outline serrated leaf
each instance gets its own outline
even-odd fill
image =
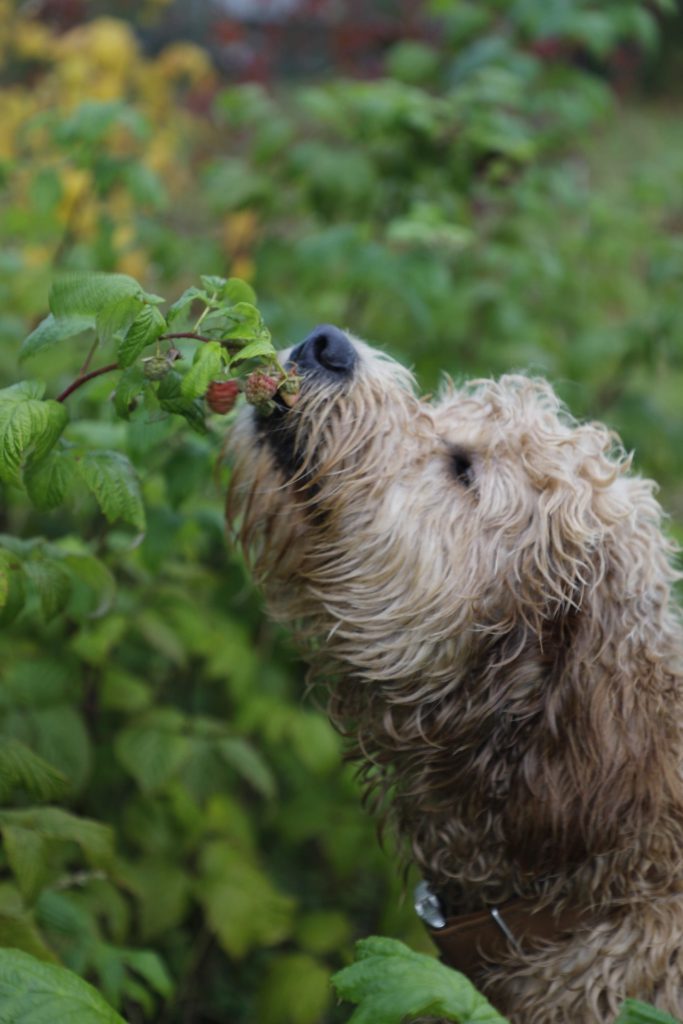
[[[142,298],[144,293],[139,283],[127,275],[119,274],[72,272],[60,276],[54,281],[49,294],[49,306],[52,313],[56,318],[75,316],[94,316],[124,299],[132,297]]]
[[[207,922],[223,949],[232,957],[239,959],[252,949],[274,945],[284,940],[290,934],[295,903],[292,898],[276,890],[268,876],[255,865],[252,858],[245,857],[224,840],[216,840],[204,846],[200,860],[200,879],[195,888],[196,894],[203,907]]]
[[[400,941],[372,936],[356,944],[356,962],[333,975],[332,982],[340,998],[359,1004],[347,1024],[398,1024],[415,1017],[436,1017],[464,1024],[506,1024],[505,1020],[463,975],[450,969],[432,957],[412,951]]]
[[[36,507],[48,511],[57,507],[67,499],[75,474],[71,448],[65,447],[61,440],[46,456],[39,460],[30,459],[23,472],[23,481],[30,499]]]
[[[56,443],[68,420],[68,414],[64,404],[49,400],[41,400],[45,386],[33,381],[24,381],[0,391],[0,480],[16,484],[20,482],[20,466],[25,457],[30,454],[35,461],[44,457]]]
[[[152,702],[153,696],[149,685],[117,666],[113,666],[106,671],[100,693],[102,705],[104,709],[136,713],[146,710]]]
[[[12,810],[0,810],[0,828],[17,827],[31,830],[44,839],[77,843],[89,863],[99,867],[110,863],[113,853],[113,833],[109,827],[90,819],[82,818],[56,807],[44,807]]]
[[[117,385],[114,397],[114,406],[117,413],[121,418],[129,420],[131,403],[142,393],[149,384],[142,368],[139,364],[134,364],[126,369],[122,374]]]
[[[181,381],[181,395],[188,399],[196,398],[202,396],[206,391],[210,382],[220,376],[225,362],[225,354],[223,348],[219,342],[210,342],[201,345],[197,352],[193,365]]]
[[[227,283],[225,278],[215,275],[200,275],[201,282],[207,292],[213,292],[222,298],[224,287]]]
[[[98,618],[106,614],[112,606],[116,595],[116,580],[109,568],[99,559],[89,554],[69,553],[62,556],[65,565],[76,579],[87,587],[94,595],[94,607],[86,612],[88,618]]]
[[[117,348],[118,363],[123,367],[130,367],[146,347],[156,341],[166,328],[166,321],[156,306],[144,305],[120,342]]]
[[[166,319],[169,325],[187,308],[197,299],[208,304],[209,297],[205,290],[197,288],[196,286],[192,286],[183,292],[181,296],[168,308]]]
[[[70,315],[57,319],[50,313],[22,342],[19,355],[20,360],[28,359],[42,353],[47,349],[59,343],[78,336],[95,327],[95,318],[91,315]]]
[[[92,759],[91,743],[80,710],[68,703],[64,693],[54,693],[41,679],[36,679],[33,690],[29,689],[22,701],[14,701],[20,706],[13,708],[4,718],[4,732],[30,744],[32,749],[67,777],[70,791],[77,791],[83,786],[89,775]],[[53,677],[41,661],[34,673],[42,671],[47,681]]]
[[[16,788],[20,787],[28,791],[32,796],[42,799],[53,797],[63,792],[67,783],[66,776],[24,744],[14,737],[5,735],[0,742],[0,800],[5,802]]]
[[[140,950],[130,949],[121,951],[122,960],[126,966],[136,972],[147,984],[151,988],[164,998],[168,998],[173,993],[173,982],[163,962],[157,953],[151,950]]]
[[[117,298],[104,306],[98,312],[96,318],[96,328],[98,336],[103,344],[108,343],[118,336],[125,334],[129,329],[140,312],[142,301],[140,295],[125,295],[121,298]]]
[[[187,398],[182,394],[181,387],[183,378],[175,371],[170,371],[159,383],[157,391],[157,398],[162,409],[166,412],[184,417],[192,428],[199,433],[205,434],[207,430],[205,421],[204,404],[201,400],[194,398]]]
[[[271,357],[275,360],[276,354],[272,342],[268,339],[257,340],[250,342],[232,356],[231,362],[234,363],[250,359],[259,359]]]
[[[23,897],[29,904],[34,900],[49,877],[46,844],[43,838],[35,831],[17,826],[6,825],[2,829],[3,846],[9,866],[15,877]]]
[[[235,305],[239,303],[247,303],[255,307],[257,299],[254,289],[245,281],[239,278],[229,278],[226,282],[221,295],[224,301],[231,305]]]
[[[115,750],[118,760],[135,779],[142,791],[146,793],[158,791],[177,774],[193,752],[191,739],[186,733],[186,724],[184,716],[174,708],[157,708],[119,733],[115,745]]]
[[[17,887],[11,881],[0,882],[0,948],[20,949],[42,960],[56,962],[55,954],[48,948],[39,932],[32,915],[26,909]]]
[[[223,737],[216,742],[216,748],[223,759],[240,774],[259,792],[267,798],[274,798],[276,791],[275,778],[266,762],[254,747],[244,739],[240,737]]]
[[[94,987],[63,967],[47,963],[19,950],[0,949],[0,1002],[3,1024],[93,1024],[125,1024],[123,1018],[119,1016]]]
[[[144,942],[156,936],[162,936],[177,927],[182,921],[187,910],[190,892],[190,879],[186,869],[172,862],[155,857],[124,866],[119,872],[126,887],[132,891],[138,904],[141,937]]]
[[[84,451],[75,462],[78,474],[92,493],[109,522],[113,522],[120,519],[141,531],[145,529],[145,511],[137,475],[130,461],[120,452],[101,450]]]
[[[44,618],[47,622],[63,609],[70,595],[71,589],[71,582],[70,575],[58,561],[44,557],[37,557],[24,561],[24,569],[27,577],[37,592]]]

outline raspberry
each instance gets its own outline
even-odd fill
[[[295,395],[299,392],[301,384],[301,377],[297,376],[295,372],[290,372],[284,379],[280,386],[280,391],[287,395]]]
[[[269,375],[261,371],[257,370],[250,374],[246,379],[244,387],[245,397],[249,403],[258,406],[266,405],[270,401],[277,391],[281,381],[277,378]]]
[[[231,411],[240,393],[241,389],[239,382],[235,379],[223,381],[212,381],[209,385],[205,395],[206,400],[209,407],[214,413],[221,414],[225,414]]]
[[[150,380],[160,380],[164,378],[172,365],[173,359],[169,357],[169,354],[159,354],[142,359],[144,377]]]

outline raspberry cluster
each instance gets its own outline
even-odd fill
[[[275,408],[275,399],[278,395],[287,406],[293,405],[299,394],[300,380],[294,367],[289,372],[256,369],[243,380],[233,378],[223,381],[214,380],[210,383],[205,396],[209,408],[215,413],[226,414],[233,409],[240,393],[243,392],[247,402],[253,405],[264,415],[270,414]]]

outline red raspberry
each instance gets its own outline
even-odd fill
[[[240,393],[241,389],[239,382],[235,379],[230,379],[225,381],[212,381],[209,385],[205,395],[206,401],[210,409],[217,414],[225,414],[231,411]]]
[[[281,380],[267,374],[262,371],[257,370],[250,374],[246,379],[244,387],[245,397],[249,403],[257,406],[264,405],[270,401],[278,390]]]

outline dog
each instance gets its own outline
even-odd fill
[[[683,830],[681,629],[672,597],[675,549],[663,534],[654,483],[635,475],[619,439],[602,424],[575,422],[547,382],[516,374],[447,387],[435,401],[417,398],[410,373],[392,359],[332,325],[321,325],[280,359],[298,370],[303,382],[295,405],[280,402],[270,416],[248,407],[238,416],[230,446],[236,459],[227,513],[275,618],[290,625],[327,693],[329,716],[348,739],[373,810],[391,823],[430,887],[436,912],[431,932],[455,935],[452,965],[464,970],[512,1024],[608,1024],[625,997],[637,997],[683,1019]]]

